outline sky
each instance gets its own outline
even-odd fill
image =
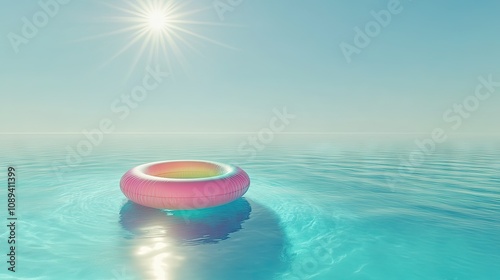
[[[500,1],[360,1],[212,0],[152,2],[147,15],[129,12],[142,1],[92,1],[20,0],[5,2],[0,12],[2,23],[0,29],[0,93],[3,107],[0,111],[0,133],[76,133],[97,128],[109,120],[115,133],[233,133],[258,131],[269,126],[271,121],[285,111],[291,117],[281,133],[427,133],[440,126],[455,133],[475,134],[499,133],[500,107],[500,38],[498,34]],[[151,13],[165,19],[155,5],[169,7],[168,24],[161,23],[164,33],[156,33]],[[152,39],[133,37],[138,24],[144,24]],[[133,102],[123,100],[146,88],[150,88]],[[166,52],[154,52],[155,40],[166,47]],[[35,33],[26,26],[35,25]],[[131,41],[136,43],[123,50]]]

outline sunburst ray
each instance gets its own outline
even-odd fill
[[[116,51],[102,66],[105,66],[121,55],[136,48],[138,53],[133,56],[129,76],[142,60],[148,64],[155,61],[161,64],[165,63],[171,73],[173,60],[186,72],[187,68],[186,50],[190,51],[202,56],[201,52],[196,48],[194,43],[198,40],[235,50],[236,48],[207,37],[191,29],[194,25],[201,26],[228,26],[227,24],[214,22],[198,21],[191,18],[208,8],[186,9],[192,1],[168,0],[127,0],[119,4],[103,3],[122,14],[108,17],[105,20],[119,24],[125,24],[125,26],[113,31],[81,39],[79,41],[117,35],[124,35],[129,34],[129,41]]]

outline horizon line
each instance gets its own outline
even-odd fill
[[[429,134],[429,132],[273,132],[273,134],[292,135],[416,135]],[[106,133],[106,135],[203,135],[235,135],[258,134],[259,132],[251,131],[253,132],[128,132]],[[0,135],[82,135],[84,132],[0,132]],[[500,133],[448,133],[448,135],[500,135]]]

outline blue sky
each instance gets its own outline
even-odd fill
[[[133,38],[131,33],[103,36],[98,35],[124,28],[135,23],[109,21],[111,17],[123,16],[125,12],[96,1],[74,1],[59,5],[58,12],[25,43],[20,44],[16,53],[11,41],[12,33],[22,36],[23,16],[33,22],[33,15],[42,10],[38,1],[8,1],[1,12],[0,93],[2,97],[0,132],[76,132],[96,127],[103,118],[112,118],[118,132],[253,132],[267,126],[275,108],[284,108],[296,116],[285,132],[426,133],[437,127],[450,127],[455,123],[443,121],[443,114],[473,94],[479,83],[478,76],[491,77],[493,81],[500,81],[500,38],[498,34],[500,1],[416,1],[402,0],[398,3],[389,1],[253,1],[245,0],[224,14],[222,21],[210,0],[193,1],[181,8],[182,12],[199,11],[186,16],[186,20],[210,23],[182,26],[203,36],[232,47],[228,48],[184,33],[181,37],[193,46],[195,51],[178,41],[186,62],[184,68],[170,51],[171,65],[170,77],[162,82],[122,120],[110,107],[112,103],[142,83],[149,62],[145,55],[134,64],[143,39],[109,62],[111,57]],[[497,133],[500,116],[500,86],[469,115],[455,133]],[[371,11],[387,10],[389,5],[398,5],[400,12],[392,15],[389,23],[370,39],[370,43],[348,61],[339,46],[343,42],[354,46],[355,28],[363,30],[374,18]],[[167,70],[163,57],[158,57],[152,63]],[[123,1],[106,1],[120,7],[126,7]]]

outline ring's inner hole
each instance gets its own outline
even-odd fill
[[[216,164],[208,162],[190,161],[181,161],[177,162],[168,162],[156,164],[151,166],[146,170],[146,174],[158,177],[177,179],[184,179],[203,178],[212,177],[216,176],[221,175],[227,172],[223,166]]]

